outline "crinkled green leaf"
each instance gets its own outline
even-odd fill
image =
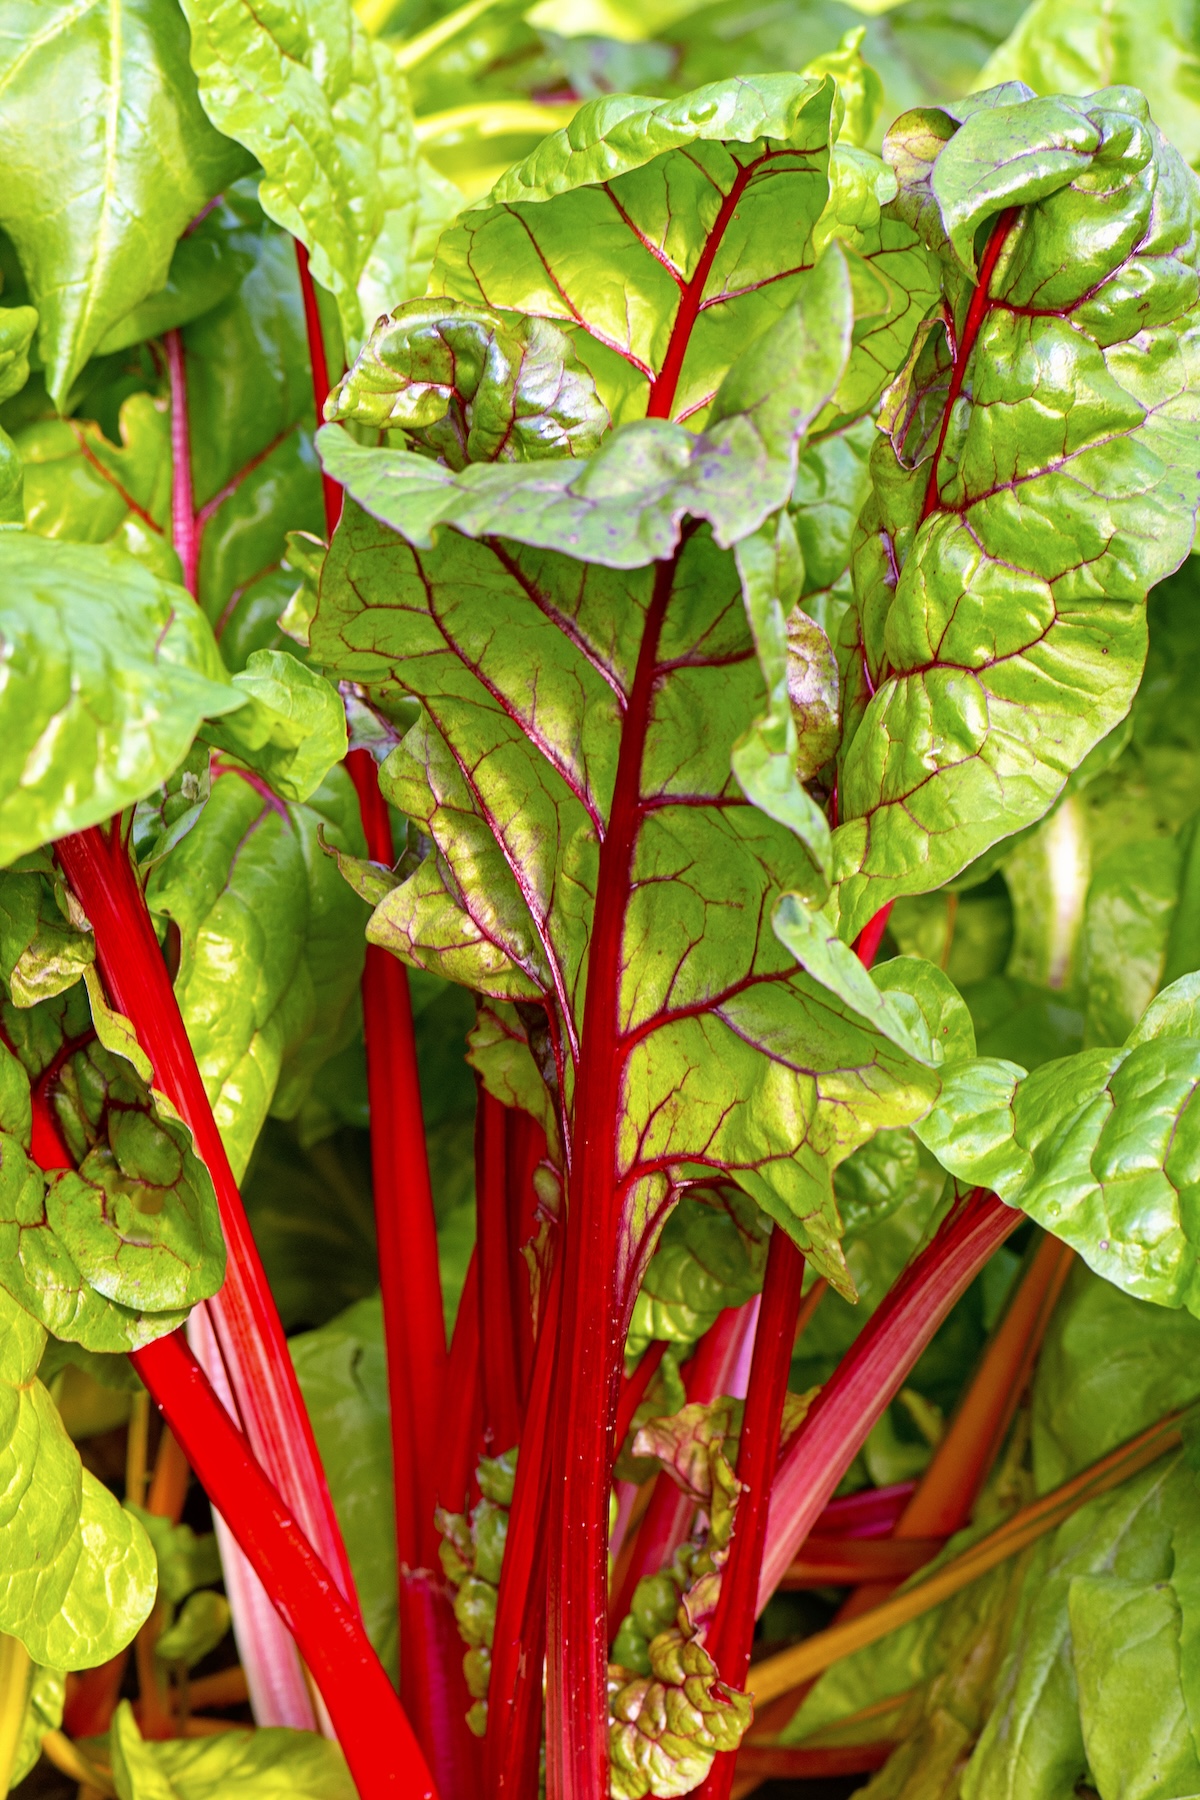
[[[47,1176],[43,1221],[18,1214],[19,1252],[28,1284],[36,1284],[34,1270],[45,1251],[38,1241],[51,1236],[90,1289],[116,1304],[122,1313],[175,1315],[217,1291],[224,1277],[224,1245],[211,1180],[182,1121],[154,1096],[134,1068],[97,1042],[78,1050],[63,1064],[53,1096],[58,1125],[76,1168]],[[124,1349],[126,1342],[94,1342],[82,1329],[64,1330],[48,1315],[61,1298],[47,1296],[36,1310],[48,1327],[95,1350]],[[144,1329],[152,1337],[171,1326],[147,1323]]]
[[[74,985],[94,960],[94,938],[64,913],[50,880],[42,872],[9,870],[0,875],[0,975],[16,1006],[28,1008]]]
[[[755,1205],[734,1188],[686,1196],[671,1213],[648,1266],[633,1309],[626,1345],[626,1355],[638,1355],[652,1340],[691,1345],[703,1335],[724,1308],[740,1306],[761,1289],[769,1235]]]
[[[505,1000],[535,999],[548,1009],[548,1069],[561,1119],[570,1120],[582,1034],[582,982],[593,925],[599,843],[606,829],[643,633],[657,675],[638,775],[633,881],[609,902],[604,927],[620,948],[618,1005],[624,1069],[614,1171],[632,1218],[648,1222],[685,1169],[721,1168],[801,1240],[817,1263],[842,1280],[828,1171],[878,1126],[902,1124],[926,1107],[936,1081],[795,968],[764,928],[773,896],[808,864],[794,836],[743,800],[729,775],[731,744],[763,699],[734,562],[699,531],[668,562],[625,575],[495,541],[479,543],[446,531],[430,553],[406,545],[349,507],[327,559],[311,641],[323,664],[386,699],[406,687],[422,700],[425,715],[383,767],[384,791],[433,843],[425,862],[377,908],[368,935],[410,960]]]
[[[124,1700],[116,1710],[109,1742],[117,1800],[221,1800],[236,1793],[240,1800],[355,1800],[356,1791],[339,1746],[311,1732],[272,1727],[251,1731],[238,1729],[198,1739],[143,1740],[128,1702]]]
[[[549,322],[447,299],[411,300],[377,322],[355,363],[326,403],[325,415],[331,422],[349,421],[403,432],[457,470],[473,462],[541,461],[549,457],[586,454],[595,449],[610,421],[589,376],[579,367],[569,338]]]
[[[963,1778],[963,1800],[1052,1800],[1073,1790],[1087,1769],[1080,1692],[1085,1678],[1093,1696],[1102,1679],[1121,1682],[1121,1661],[1132,1649],[1128,1640],[1109,1649],[1098,1640],[1085,1644],[1073,1636],[1071,1600],[1077,1580],[1106,1588],[1110,1603],[1125,1594],[1127,1584],[1168,1584],[1173,1559],[1172,1544],[1177,1532],[1192,1533],[1200,1517],[1195,1481],[1178,1456],[1164,1459],[1111,1494],[1087,1505],[1061,1526],[1031,1567],[994,1708]],[[1104,1598],[1093,1590],[1091,1612],[1100,1612]],[[1131,1765],[1136,1754],[1130,1729]]]
[[[354,793],[345,771],[334,769],[305,805],[283,803],[253,776],[232,770],[218,775],[199,820],[151,872],[146,896],[152,909],[176,922],[182,938],[176,993],[236,1173],[242,1173],[268,1110],[293,1117],[322,1064],[353,1034],[362,958],[362,907],[321,847],[320,830],[344,848],[363,848]]]
[[[862,517],[854,567],[856,609],[842,627],[845,729],[835,850],[843,935],[851,938],[888,898],[933,888],[1048,809],[1076,764],[1128,711],[1145,656],[1144,594],[1189,551],[1196,503],[1195,428],[1196,183],[1190,171],[1149,122],[1142,98],[1126,88],[1053,107],[1091,154],[1047,175],[1036,153],[1018,180],[1025,143],[1044,145],[1047,101],[1000,89],[953,110],[907,114],[888,135],[888,154],[901,180],[895,211],[919,230],[940,259],[947,307],[961,333],[972,283],[950,243],[1002,207],[1020,205],[939,454],[951,372],[945,326],[936,320],[924,330],[883,414],[888,426],[872,457],[874,493]]]
[[[171,483],[170,423],[167,402],[142,391],[129,395],[121,405],[118,420],[119,443],[111,443],[97,424],[77,419],[40,418],[18,430],[15,441],[24,469],[24,522],[29,530],[43,537],[96,544],[108,543],[128,552],[153,573],[175,583],[181,580],[181,569],[168,538]]]
[[[495,533],[622,569],[669,555],[678,543],[685,517],[708,519],[719,542],[729,544],[757,529],[791,492],[800,440],[832,390],[844,366],[850,324],[849,291],[843,258],[836,247],[789,285],[789,307],[773,316],[771,333],[760,336],[726,369],[708,408],[706,428],[698,433],[662,417],[634,420],[608,437],[593,456],[526,463],[477,463],[455,471],[410,452],[359,446],[340,431],[323,430],[318,443],[325,467],[365,509],[422,548],[431,545],[437,530],[449,524],[472,537]]]
[[[1192,1738],[1180,1674],[1180,1605],[1169,1583],[1079,1575],[1070,1582],[1068,1601],[1081,1720],[1088,1767],[1102,1795],[1118,1800],[1149,1800],[1149,1796],[1188,1796],[1200,1791],[1200,1760]]]
[[[6,1294],[0,1293],[0,1629],[22,1641],[35,1661],[53,1668],[86,1668],[104,1662],[130,1641],[151,1610],[155,1593],[155,1556],[142,1528],[81,1463],[47,1391],[35,1377],[45,1339],[41,1327]]]
[[[175,8],[143,0],[121,0],[108,7],[55,0],[7,0],[0,17],[0,89],[3,93],[7,179],[0,203],[0,222],[13,240],[40,316],[39,346],[51,396],[61,404],[76,375],[112,325],[165,282],[175,243],[190,220],[247,165],[243,153],[211,127],[201,108],[188,58],[187,29]]]
[[[132,1069],[94,1042],[64,1060],[53,1092],[59,1128],[78,1167],[45,1175],[28,1154],[30,1123],[28,1077],[17,1059],[5,1048],[0,1068],[3,1109],[0,1167],[0,1284],[47,1329],[92,1351],[113,1352],[136,1348],[178,1326],[192,1303],[217,1291],[224,1276],[224,1248],[211,1180],[192,1148],[189,1132],[172,1112],[159,1112],[145,1084]],[[47,1003],[15,1017],[36,1024]],[[58,1047],[51,1036],[45,1060]]]
[[[209,728],[205,735],[219,748],[230,752],[262,776],[274,792],[289,801],[308,801],[348,749],[345,712],[337,692],[316,672],[285,651],[264,649],[252,652],[244,669],[233,677],[233,686],[247,702],[228,718]]]
[[[772,328],[790,309],[802,272],[815,261],[809,237],[826,204],[832,80],[780,74],[713,84],[673,102],[620,94],[589,101],[572,120],[499,181],[486,201],[464,214],[442,237],[430,285],[453,296],[557,320],[571,335],[615,423],[644,415],[703,418],[729,366],[751,341]]]
[[[1160,1009],[1123,1049],[1094,1049],[1038,1067],[1028,1076],[1016,1065],[995,1060],[970,1061],[948,1070],[939,1102],[914,1128],[948,1169],[965,1181],[987,1185],[1078,1250],[1091,1267],[1130,1293],[1168,1305],[1200,1309],[1194,1246],[1200,1233],[1195,1207],[1197,1113],[1190,1104],[1200,1075],[1200,1040],[1184,1035],[1192,1027],[1191,1006],[1175,1012],[1175,994],[1168,989]],[[1198,978],[1187,977],[1189,995]]]
[[[394,1675],[397,1662],[396,1562],[390,1417],[381,1307],[377,1296],[355,1304],[319,1329],[291,1338],[290,1349],[330,1486],[364,1611],[366,1630],[385,1665]]]
[[[244,702],[225,677],[208,626],[185,592],[151,575],[136,562],[107,547],[50,543],[22,532],[0,533],[0,630],[10,648],[2,697],[5,748],[0,757],[0,861],[7,862],[58,836],[106,819],[157,786],[183,757],[202,718],[232,711]]]
[[[245,146],[263,167],[259,195],[269,216],[308,246],[315,279],[337,298],[347,339],[357,339],[363,325],[356,287],[396,198],[393,167],[415,153],[401,113],[403,84],[392,53],[383,45],[372,45],[349,6],[330,0],[278,0],[251,9],[240,0],[183,0],[201,101],[217,128]]]
[[[1200,157],[1200,104],[1197,92],[1197,50],[1191,11],[1178,0],[1103,0],[1035,0],[980,72],[977,85],[982,88],[1009,81],[1020,81],[1040,94],[1081,94],[1122,84],[1142,89],[1150,100],[1155,122],[1193,166]]]

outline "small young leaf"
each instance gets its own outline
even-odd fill
[[[414,453],[356,445],[345,433],[327,427],[317,438],[324,466],[364,508],[424,549],[445,524],[478,538],[493,533],[617,568],[634,567],[671,554],[687,517],[709,520],[719,543],[729,545],[759,528],[790,496],[801,438],[832,392],[845,366],[851,327],[851,299],[845,259],[833,245],[815,268],[799,271],[789,290],[790,306],[774,316],[771,329],[723,368],[721,385],[710,397],[705,428],[699,433],[660,417],[636,420],[611,433],[591,458],[517,463],[476,463],[454,472]]]
[[[230,752],[257,772],[285,800],[307,802],[345,755],[348,747],[345,714],[341,699],[326,680],[285,651],[265,649],[252,652],[244,669],[234,676],[232,685],[247,701],[235,713],[209,727],[204,735],[219,748]]]
[[[562,455],[586,455],[596,448],[610,421],[591,380],[578,364],[570,339],[548,322],[451,299],[412,300],[377,322],[352,368],[325,404],[325,418],[331,422],[354,421],[379,428],[401,429],[456,470],[470,463],[539,461]]]

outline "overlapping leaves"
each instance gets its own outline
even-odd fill
[[[177,9],[147,0],[119,0],[111,6],[8,0],[0,12],[0,94],[3,98],[5,159],[9,177],[0,200],[0,222],[15,244],[41,317],[39,342],[50,394],[62,404],[73,380],[110,328],[164,283],[175,244],[190,220],[248,165],[244,152],[213,128],[202,111],[189,61],[186,27]]]
[[[240,1176],[269,1109],[289,1118],[299,1110],[321,1065],[346,1044],[354,1031],[363,952],[360,936],[364,910],[322,847],[322,837],[345,851],[363,847],[355,797],[345,771],[335,770],[304,805],[281,801],[261,779],[218,761],[209,797],[189,831],[151,871],[146,898],[154,911],[172,920],[180,932],[181,961],[175,991],[233,1166]]]
[[[932,1075],[868,1031],[796,969],[765,927],[769,897],[807,865],[799,841],[748,804],[730,777],[731,739],[762,698],[735,567],[705,533],[693,533],[670,563],[623,574],[493,540],[475,541],[447,531],[431,552],[403,543],[350,507],[326,563],[312,643],[324,662],[386,697],[404,687],[423,700],[423,718],[382,769],[384,788],[435,848],[379,905],[368,935],[408,958],[501,999],[539,1001],[549,1029],[540,1060],[562,1116],[569,1118],[585,1026],[582,989],[598,932],[619,947],[615,991],[621,1076],[617,1179],[631,1214],[649,1220],[687,1170],[719,1166],[800,1236],[840,1280],[829,1169],[877,1126],[915,1117],[932,1096]],[[628,835],[630,869],[598,920],[594,909],[605,843],[614,829]]]
[[[845,727],[839,780],[841,929],[851,937],[887,899],[940,885],[995,840],[1031,822],[1053,801],[1071,770],[1128,709],[1145,658],[1144,596],[1189,550],[1197,498],[1192,447],[1195,425],[1196,185],[1189,169],[1154,129],[1141,96],[1120,88],[1077,102],[1038,99],[1004,88],[952,109],[906,115],[890,132],[886,150],[902,184],[896,210],[918,228],[941,260],[947,307],[966,349],[956,355],[940,321],[923,334],[884,414],[889,430],[873,452],[874,494],[864,513],[855,564],[856,613],[844,633]],[[1007,208],[1019,208],[989,286],[974,350],[964,334],[976,272],[975,234]]]
[[[158,1106],[135,1068],[91,1037],[72,995],[5,1022],[25,1061],[4,1047],[0,1064],[4,1109],[0,1129],[0,1284],[49,1331],[93,1351],[119,1351],[137,1347],[180,1325],[191,1305],[217,1291],[224,1275],[224,1248],[210,1179],[183,1124]],[[32,1105],[28,1067],[39,1079],[37,1107],[49,1108],[72,1165],[45,1175],[31,1155]]]

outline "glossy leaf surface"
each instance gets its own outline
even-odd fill
[[[276,1727],[250,1732],[239,1730],[199,1739],[155,1742],[142,1739],[128,1702],[122,1702],[116,1713],[111,1740],[113,1777],[119,1800],[218,1800],[218,1796],[235,1791],[249,1800],[354,1800],[356,1791],[338,1747],[314,1733]]]
[[[926,1108],[935,1079],[868,1029],[799,972],[763,929],[765,905],[805,859],[801,845],[737,794],[728,771],[731,739],[762,693],[735,570],[704,533],[692,535],[670,563],[624,575],[582,568],[563,557],[445,533],[431,553],[409,546],[350,510],[326,562],[312,642],[322,661],[385,697],[407,685],[422,698],[425,716],[384,767],[385,792],[431,837],[435,851],[377,909],[369,935],[397,953],[501,999],[536,999],[548,1009],[551,1092],[569,1119],[583,1028],[583,978],[599,931],[616,953],[621,1115],[615,1171],[629,1216],[649,1220],[685,1170],[722,1166],[842,1281],[828,1170],[878,1125],[900,1123]],[[601,922],[593,913],[599,857],[616,803],[629,841],[630,876]]]
[[[374,46],[350,9],[328,0],[250,8],[235,0],[185,0],[183,8],[191,33],[191,56],[205,110],[220,130],[246,147],[264,169],[259,194],[266,213],[308,247],[315,279],[337,298],[347,340],[359,337],[363,322],[356,288],[396,195],[383,175],[397,165],[416,191],[412,141],[395,141],[407,122],[401,77],[386,46]]]
[[[104,1662],[128,1642],[151,1611],[156,1585],[155,1555],[143,1530],[91,1473],[83,1470],[49,1393],[35,1377],[45,1339],[44,1331],[6,1294],[0,1294],[0,1525],[0,1628],[21,1640],[35,1660],[55,1668],[82,1668]]]
[[[1092,1050],[1042,1065],[1027,1077],[1018,1066],[996,1060],[969,1061],[947,1073],[938,1105],[915,1129],[948,1169],[969,1182],[987,1185],[1073,1246],[1096,1271],[1136,1296],[1196,1311],[1200,1306],[1195,1277],[1195,1120],[1191,1104],[1200,1072],[1200,1039],[1196,1039],[1195,977],[1186,977],[1156,1000],[1126,1046],[1118,1050]]]
[[[209,200],[247,167],[244,153],[211,127],[201,107],[188,59],[187,30],[176,8],[144,0],[121,0],[108,7],[8,0],[0,14],[0,88],[4,97],[5,190],[0,200],[0,222],[14,241],[40,317],[39,345],[51,395],[60,403],[90,354],[122,316],[164,284],[176,241]]]
[[[1029,98],[998,89],[957,109],[907,115],[890,132],[887,151],[902,184],[895,209],[919,229],[940,260],[946,300],[961,345],[952,359],[944,325],[927,326],[884,411],[888,429],[872,456],[874,494],[863,515],[854,565],[856,610],[843,629],[843,672],[847,690],[836,847],[843,935],[851,938],[888,898],[932,888],[1047,809],[1076,763],[1128,710],[1145,657],[1144,593],[1189,551],[1197,496],[1191,449],[1195,415],[1196,189],[1192,173],[1149,123],[1142,100],[1127,89],[1080,102]],[[975,273],[972,233],[1014,206],[993,233],[987,279],[968,328]]]
[[[0,701],[5,727],[0,767],[0,861],[7,862],[52,839],[106,819],[157,786],[182,759],[202,719],[233,710],[244,702],[226,678],[205,619],[183,590],[158,579],[132,560],[107,547],[49,543],[11,530],[0,536],[0,630],[11,647],[8,678]]]
[[[284,804],[259,778],[219,764],[210,796],[189,833],[153,868],[148,887],[148,904],[179,927],[182,957],[175,991],[234,1167],[240,1176],[269,1109],[292,1117],[303,1102],[322,1063],[346,1044],[353,1031],[363,952],[358,934],[365,911],[322,848],[320,833],[342,847],[359,849],[362,841],[352,790],[345,772],[336,769],[306,805]],[[236,983],[228,980],[231,966],[240,972]]]

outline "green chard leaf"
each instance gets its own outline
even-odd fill
[[[405,687],[423,701],[423,717],[382,768],[383,790],[433,844],[423,863],[377,907],[367,935],[406,958],[504,1001],[536,1001],[547,1010],[547,1082],[565,1132],[586,1041],[582,979],[599,932],[616,953],[613,1000],[621,1074],[615,1169],[631,1228],[619,1281],[636,1282],[638,1248],[677,1182],[720,1168],[800,1240],[818,1265],[843,1282],[830,1169],[881,1125],[902,1125],[928,1108],[937,1079],[804,975],[762,927],[773,896],[809,866],[802,845],[740,796],[729,774],[732,742],[763,696],[735,566],[704,531],[691,533],[669,562],[625,574],[561,557],[446,531],[431,552],[404,543],[349,505],[325,565],[311,643],[321,662],[386,700]],[[615,812],[632,859],[597,916],[596,886]]]
[[[692,1345],[707,1331],[724,1308],[741,1306],[761,1290],[769,1236],[756,1206],[733,1187],[693,1191],[672,1211],[648,1266],[635,1302],[626,1344],[626,1356],[638,1356],[653,1340]]]
[[[118,320],[163,285],[177,240],[190,220],[247,166],[244,153],[213,129],[202,110],[189,61],[186,25],[175,7],[148,0],[120,0],[110,7],[69,5],[65,0],[6,0],[0,11],[0,90],[3,94],[6,181],[0,201],[0,223],[13,240],[40,316],[39,345],[51,397],[60,404],[87,359]]]
[[[148,1616],[155,1598],[155,1558],[146,1533],[91,1473],[83,1469],[48,1391],[35,1377],[45,1341],[45,1331],[7,1294],[0,1290],[0,1495],[0,1630],[20,1639],[35,1661],[53,1668],[86,1668],[104,1662],[127,1644]]]
[[[146,892],[151,910],[172,920],[181,934],[181,961],[175,991],[236,1175],[242,1175],[267,1112],[290,1118],[300,1109],[322,1064],[347,1044],[355,1032],[363,953],[361,937],[362,906],[323,848],[322,836],[341,849],[362,852],[363,844],[354,791],[344,770],[333,769],[304,805],[279,799],[256,775],[217,761],[208,798],[190,830],[152,868]],[[297,753],[307,756],[313,745],[302,737]],[[318,679],[301,669],[305,683]]]
[[[1193,1475],[1177,1455],[1162,1460],[1112,1493],[1083,1507],[1037,1552],[1027,1578],[995,1704],[962,1780],[963,1800],[1048,1800],[1073,1790],[1097,1753],[1104,1794],[1185,1794],[1195,1789],[1194,1776],[1182,1786],[1156,1783],[1153,1776],[1196,1752],[1188,1737],[1178,1670],[1178,1637],[1163,1621],[1179,1614],[1170,1579],[1177,1545],[1186,1544],[1200,1519],[1200,1499]],[[1115,1782],[1113,1726],[1119,1718],[1124,1761]],[[1112,1633],[1113,1614],[1132,1605],[1126,1629]]]
[[[1155,1000],[1123,1048],[1087,1050],[1025,1072],[1018,1065],[996,1059],[967,1060],[947,1072],[937,1105],[913,1128],[948,1170],[962,1180],[988,1186],[1078,1250],[1091,1267],[1131,1295],[1200,1313],[1196,1244],[1200,1236],[1195,1210],[1196,1120],[1191,1103],[1200,1079],[1200,1024],[1196,999],[1200,976],[1185,976]]]
[[[1200,158],[1200,105],[1197,93],[1197,47],[1189,9],[1178,0],[1106,0],[1101,8],[1085,0],[1034,0],[1007,39],[994,51],[974,84],[981,88],[1018,80],[1040,94],[1080,94],[1107,87],[1132,86],[1149,96],[1156,124],[1193,167]]]
[[[1128,711],[1146,655],[1145,596],[1190,550],[1197,496],[1193,449],[1196,413],[1197,187],[1192,173],[1152,125],[1144,100],[1122,87],[1080,101],[1035,98],[1011,86],[951,108],[908,114],[891,129],[885,151],[901,182],[893,211],[917,228],[940,262],[947,319],[927,323],[885,405],[854,562],[855,607],[842,626],[844,720],[834,852],[843,936],[851,938],[888,899],[940,886],[997,841],[1038,819],[1059,794],[1070,772]],[[984,294],[967,329],[979,241],[989,220],[993,250]]]
[[[591,101],[442,235],[430,287],[457,298],[554,319],[567,331],[615,423],[642,417],[704,419],[725,372],[741,351],[788,313],[804,271],[814,265],[812,234],[827,204],[831,110],[836,90],[832,79],[781,75],[714,84],[673,102],[620,94]]]
[[[463,302],[435,299],[410,301],[377,322],[352,370],[326,402],[325,415],[333,423],[346,418],[382,429],[398,429],[456,470],[481,461],[539,461],[554,456],[587,454],[596,448],[610,421],[589,376],[579,367],[569,338],[547,322]]]
[[[248,8],[238,0],[181,0],[191,35],[191,56],[204,108],[218,129],[247,148],[264,170],[258,193],[267,215],[307,246],[315,279],[337,299],[346,342],[358,345],[364,320],[357,289],[382,233],[416,229],[416,153],[406,92],[394,55],[385,44],[372,43],[350,7],[335,0],[277,0],[267,7]]]
[[[495,533],[617,567],[631,567],[671,554],[687,516],[709,520],[720,543],[729,544],[757,529],[791,493],[800,439],[835,387],[845,365],[850,327],[850,294],[844,260],[835,247],[812,270],[800,270],[788,289],[794,303],[726,369],[700,433],[660,416],[629,422],[609,436],[592,457],[530,462],[485,462],[449,469],[413,452],[358,446],[343,431],[323,430],[317,439],[324,466],[367,510],[424,548],[446,524],[474,537]],[[363,398],[352,417],[370,417],[372,406]]]
[[[0,1285],[55,1336],[97,1352],[117,1352],[139,1347],[181,1324],[191,1304],[218,1291],[224,1276],[224,1247],[211,1180],[193,1149],[189,1131],[124,1058],[102,1047],[86,1029],[67,1035],[39,1016],[55,1009],[53,1000],[16,1016],[35,1028],[41,1022],[49,1034],[44,1061],[55,1071],[52,1101],[59,1131],[75,1166],[45,1175],[29,1155],[31,1136],[30,1076],[8,1047],[0,1052],[3,1105],[0,1138]],[[34,1074],[42,1057],[32,1057]]]
[[[117,1800],[215,1800],[234,1792],[244,1800],[355,1800],[356,1790],[339,1747],[315,1733],[270,1726],[253,1732],[237,1729],[213,1737],[159,1741],[143,1740],[127,1700],[117,1707],[109,1742]]]
[[[307,802],[345,755],[348,747],[345,711],[337,692],[318,674],[285,651],[264,649],[251,652],[244,670],[233,677],[233,686],[247,702],[228,718],[208,727],[204,734],[216,747],[230,752],[264,778],[273,792],[285,800]]]
[[[55,543],[18,531],[0,532],[0,628],[7,650],[0,705],[6,749],[0,754],[0,863],[7,863],[59,836],[105,820],[159,785],[184,756],[202,720],[243,706],[244,698],[229,682],[205,619],[184,590],[157,578],[133,560],[106,546]]]

